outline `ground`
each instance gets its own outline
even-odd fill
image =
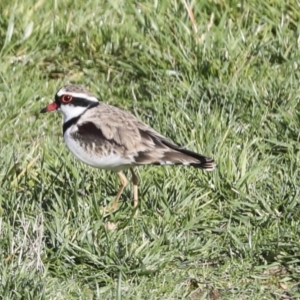
[[[299,127],[299,32],[300,6],[296,1],[235,1],[183,0],[141,1],[29,1],[14,1],[2,0],[0,4],[0,100],[1,108],[0,131],[0,258],[0,299],[279,299],[300,299],[300,205],[299,168],[300,164]],[[62,137],[61,114],[40,115],[39,110],[52,101],[57,89],[69,82],[87,86],[100,100],[128,110],[177,143],[214,158],[219,167],[211,173],[184,167],[139,167],[140,191],[139,215],[134,219],[131,203],[132,189],[128,184],[117,212],[104,215],[102,208],[113,201],[119,182],[115,174],[86,166],[75,159],[65,146]]]

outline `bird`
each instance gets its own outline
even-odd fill
[[[180,165],[189,166],[208,171],[212,171],[216,166],[215,160],[187,149],[171,141],[140,120],[128,111],[119,108],[99,101],[87,88],[77,85],[67,85],[62,87],[56,92],[54,102],[41,109],[40,113],[44,113],[54,111],[60,111],[63,115],[63,138],[69,150],[80,160],[84,163],[93,167],[101,169],[110,170],[116,172],[121,182],[119,189],[110,209],[114,210],[118,207],[118,203],[121,196],[128,181],[122,171],[128,169],[131,171],[133,188],[133,207],[137,210],[138,202],[138,178],[133,168],[144,165]]]

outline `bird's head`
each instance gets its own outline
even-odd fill
[[[58,110],[62,112],[64,117],[64,122],[65,122],[71,119],[79,116],[85,112],[88,108],[93,107],[98,105],[99,103],[98,99],[90,92],[85,88],[81,86],[73,85],[68,85],[63,87],[58,90],[55,96],[55,101],[51,103],[41,110],[40,113],[44,113]]]

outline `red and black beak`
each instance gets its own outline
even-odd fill
[[[52,103],[48,105],[40,111],[40,113],[44,113],[57,110],[59,107],[57,103],[55,102]]]

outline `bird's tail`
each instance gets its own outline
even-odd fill
[[[212,171],[216,166],[216,164],[212,158],[209,158],[203,155],[202,155],[183,148],[182,149],[166,151],[163,154],[157,161],[153,162],[153,164],[168,165],[179,165],[190,166],[208,171]]]
[[[141,164],[164,165],[179,165],[190,166],[208,171],[212,171],[217,166],[213,159],[189,150],[183,147],[177,145],[166,139],[162,138],[154,140],[156,146],[150,150],[143,151],[139,152],[135,158],[135,162],[137,165]]]

